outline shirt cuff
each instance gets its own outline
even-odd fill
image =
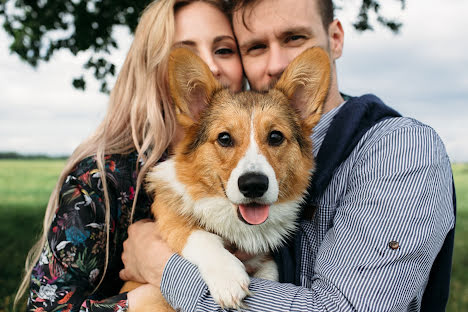
[[[164,269],[161,282],[161,292],[169,304],[177,311],[195,311],[197,304],[201,297],[208,295],[208,289],[205,283],[201,277],[197,267],[188,261],[176,254],[171,256]]]

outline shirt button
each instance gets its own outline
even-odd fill
[[[390,248],[394,250],[399,249],[399,243],[396,241],[390,241],[388,245],[389,245]]]

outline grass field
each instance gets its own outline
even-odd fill
[[[457,222],[455,232],[455,238],[452,275],[449,303],[447,311],[452,312],[463,312],[468,311],[468,232],[468,164],[454,164],[453,168],[457,200]]]
[[[0,228],[0,245],[2,249],[0,256],[1,273],[0,278],[0,311],[12,311],[11,304],[23,270],[26,255],[40,233],[42,225],[42,220],[49,196],[56,182],[59,173],[66,162],[62,160],[0,160],[0,214],[2,218],[2,224]]]
[[[0,256],[0,311],[12,311],[11,303],[19,281],[24,264],[24,260],[27,252],[39,234],[42,224],[41,222],[48,197],[55,184],[57,177],[65,162],[61,160],[0,160],[0,214],[2,218],[2,224],[0,228],[0,245],[2,249]],[[456,164],[453,166],[457,195],[458,206],[454,256],[450,298],[447,312],[463,312],[468,310],[468,240],[465,239],[468,235],[468,164]]]

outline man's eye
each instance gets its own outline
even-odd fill
[[[267,47],[266,46],[265,44],[257,44],[255,45],[254,45],[250,47],[249,47],[247,51],[250,52],[257,50],[263,49]]]
[[[287,42],[285,43],[292,41],[296,41],[300,40],[305,39],[305,36],[301,35],[293,35],[288,37],[287,37],[285,41]]]

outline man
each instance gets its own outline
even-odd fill
[[[344,100],[338,89],[335,60],[342,55],[344,35],[341,23],[333,17],[332,2],[325,0],[239,0],[234,10],[233,25],[238,41],[245,72],[252,88],[262,90],[271,87],[294,58],[309,47],[320,46],[328,52],[332,63],[332,80],[322,119],[314,130],[314,154],[317,158],[319,176],[329,174],[324,185],[314,185],[295,241],[276,256],[281,272],[281,280],[290,284],[252,279],[250,289],[255,295],[246,299],[249,311],[418,311],[436,296],[424,295],[435,259],[445,248],[444,240],[455,225],[451,168],[442,141],[432,129],[412,119],[398,117],[397,113],[382,104],[376,97],[368,96]],[[161,286],[162,293],[174,308],[184,311],[217,311],[218,308],[209,294],[195,267],[180,257],[167,254],[158,259],[164,267]],[[352,135],[341,144],[332,145],[334,140],[340,140],[351,130],[360,135],[353,141]],[[329,162],[320,160],[333,156],[336,152],[340,157],[334,167],[327,167]],[[436,298],[440,307],[446,306],[446,291],[441,298]],[[444,269],[450,268],[450,245],[447,252],[449,260]],[[315,213],[307,216],[311,206],[315,206]],[[369,108],[363,111],[361,103]],[[161,270],[155,280],[161,279]],[[348,152],[343,146],[350,146]]]

